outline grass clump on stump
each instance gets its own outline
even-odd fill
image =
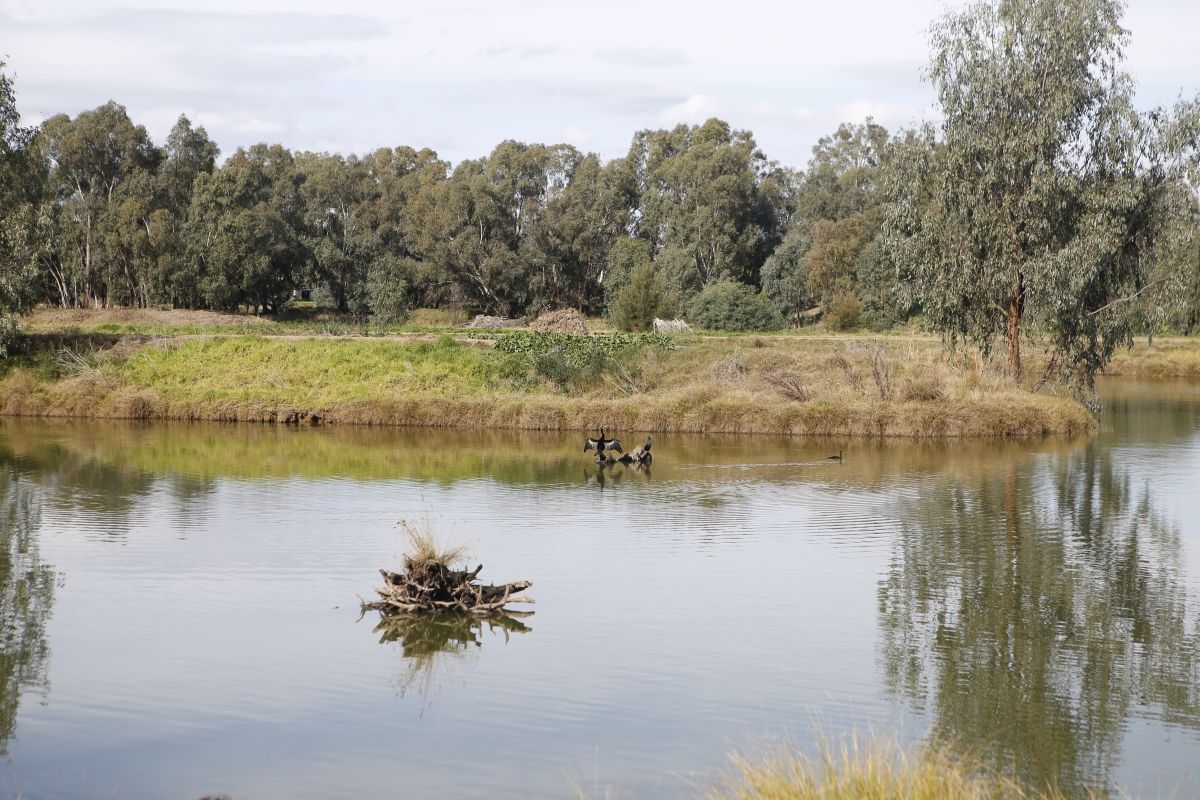
[[[401,522],[411,545],[403,560],[403,573],[380,569],[385,584],[375,589],[380,600],[362,603],[363,611],[374,610],[386,617],[404,614],[437,613],[459,613],[477,615],[488,615],[503,612],[508,603],[533,603],[533,598],[516,595],[533,585],[528,581],[519,581],[500,585],[481,585],[477,580],[482,564],[472,570],[452,568],[454,563],[462,560],[466,553],[463,547],[443,547],[437,543],[431,531],[419,529],[407,522]]]

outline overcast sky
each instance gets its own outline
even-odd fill
[[[927,25],[953,4],[937,0],[721,0],[396,0],[392,2],[300,0],[0,0],[0,53],[17,79],[18,107],[28,123],[59,112],[75,113],[115,99],[160,142],[181,112],[207,128],[226,154],[257,141],[281,142],[291,148],[362,153],[384,145],[430,146],[453,162],[485,154],[502,139],[568,143],[612,157],[625,153],[634,130],[719,117],[752,131],[769,158],[803,167],[816,140],[843,121],[860,121],[870,114],[890,129],[932,116],[932,92],[919,76],[927,57]],[[1133,0],[1125,21],[1133,36],[1128,58],[1142,106],[1172,102],[1179,93],[1200,93],[1200,0]]]

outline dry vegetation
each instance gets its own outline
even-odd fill
[[[0,378],[0,413],[10,415],[403,425],[590,431],[602,422],[620,430],[878,436],[1031,436],[1086,433],[1096,424],[1081,405],[1066,396],[1031,392],[1010,383],[997,368],[970,354],[946,352],[936,340],[907,338],[681,337],[669,352],[650,348],[578,367],[541,357],[533,360],[492,350],[490,342],[443,337],[434,341],[241,335],[204,337],[116,338],[117,345],[93,352],[56,350]]]
[[[406,521],[401,523],[410,544],[403,560],[403,573],[380,569],[384,585],[374,589],[380,600],[372,602],[362,601],[362,611],[377,611],[385,617],[427,613],[459,613],[484,616],[506,612],[513,614],[504,607],[510,603],[533,603],[533,599],[520,594],[532,585],[529,581],[519,581],[497,586],[479,584],[476,579],[483,568],[482,563],[473,570],[456,570],[452,567],[466,556],[465,547],[439,544],[429,525],[422,529]]]
[[[1066,795],[1052,787],[1032,790],[952,755],[947,751],[930,745],[911,753],[894,744],[860,745],[855,739],[837,746],[824,746],[817,757],[806,756],[793,749],[778,750],[754,757],[733,756],[733,773],[709,793],[712,800],[1065,800]]]

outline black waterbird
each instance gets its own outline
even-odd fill
[[[610,462],[615,460],[606,455],[606,450],[613,450],[619,453],[624,453],[619,440],[606,438],[606,427],[599,427],[599,436],[594,438],[590,437],[585,440],[584,452],[591,450],[597,450],[597,455],[596,462],[601,464]]]

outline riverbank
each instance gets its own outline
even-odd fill
[[[497,338],[471,339],[460,334],[421,341],[404,337],[217,335],[157,336],[117,335],[65,345],[62,336],[42,332],[45,347],[0,378],[0,414],[35,416],[423,426],[547,430],[591,430],[601,424],[624,431],[670,431],[842,436],[977,437],[1072,435],[1093,431],[1096,421],[1073,399],[1019,389],[974,356],[946,353],[935,339],[896,337],[764,337],[708,338],[601,337],[590,341],[523,339],[497,348]]]

